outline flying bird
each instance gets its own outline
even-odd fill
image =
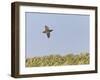
[[[47,37],[50,38],[50,32],[54,31],[52,29],[48,29],[50,28],[46,25],[45,26],[45,31],[44,29],[43,33],[47,34]]]

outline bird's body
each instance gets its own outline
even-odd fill
[[[50,32],[54,31],[52,29],[50,30],[48,26],[45,25],[45,31],[42,32],[45,33],[46,33],[48,38],[50,38]]]

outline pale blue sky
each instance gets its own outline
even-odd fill
[[[89,52],[89,21],[89,15],[83,15],[67,14],[62,14],[40,13],[36,13],[26,12],[25,15],[25,36],[25,50],[26,58],[31,57],[38,56],[42,56],[52,54],[58,54],[62,55],[70,53],[76,54],[82,52]],[[45,28],[45,25],[47,25],[51,28],[49,29],[53,29],[53,32],[52,30],[51,34],[50,38],[47,38],[46,34],[42,33]]]

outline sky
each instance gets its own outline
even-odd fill
[[[34,57],[35,56],[42,56],[54,54],[53,55],[59,54],[60,55],[65,55],[70,53],[77,54],[83,52],[89,52],[89,20],[89,15],[84,15],[70,14],[48,13],[39,13],[29,12],[25,12],[25,54],[26,58]],[[53,30],[50,35],[50,38],[47,38],[47,35],[43,33],[42,33],[45,29],[45,25],[49,26],[50,29],[54,29]]]

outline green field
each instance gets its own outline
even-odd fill
[[[58,66],[71,65],[76,65],[89,64],[89,54],[87,53],[82,53],[75,55],[71,54],[63,55],[64,56],[58,55],[51,55],[38,57],[28,58],[26,59],[25,64],[26,67],[34,67],[47,66]]]

